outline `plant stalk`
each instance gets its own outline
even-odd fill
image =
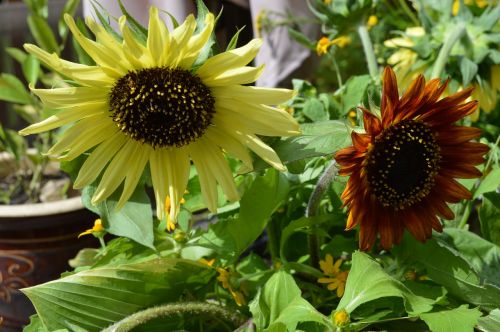
[[[456,27],[456,28],[451,31],[447,36],[445,41],[439,52],[432,71],[431,78],[439,78],[441,75],[448,60],[450,54],[453,47],[456,43],[462,36],[466,30],[465,24],[463,22],[459,22]]]
[[[127,332],[153,319],[163,317],[178,317],[180,315],[191,315],[201,314],[221,319],[232,324],[234,328],[235,328],[243,324],[248,318],[235,311],[230,310],[227,308],[214,304],[202,302],[182,302],[180,303],[175,303],[167,304],[143,310],[124,318],[124,319],[103,330],[105,332]]]
[[[367,62],[369,73],[373,80],[377,80],[378,76],[378,68],[376,59],[372,43],[366,26],[362,25],[358,27],[358,33],[361,39],[365,56]]]
[[[337,174],[338,170],[336,166],[336,162],[333,160],[325,169],[320,176],[316,185],[309,199],[308,204],[306,208],[305,215],[307,217],[313,217],[317,215],[319,209],[320,203],[324,194],[329,188],[330,184]],[[308,243],[310,259],[310,262],[313,267],[318,268],[319,264],[320,256],[319,258],[320,248],[319,239],[317,234],[312,233],[308,235]],[[311,230],[314,231],[315,226],[313,226]]]

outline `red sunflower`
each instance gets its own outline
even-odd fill
[[[335,158],[340,166],[340,175],[351,175],[341,197],[348,210],[347,231],[360,224],[359,248],[366,251],[372,247],[379,232],[382,247],[387,250],[395,243],[399,243],[406,227],[420,242],[430,238],[433,229],[441,233],[443,227],[438,217],[445,219],[454,219],[454,214],[447,204],[471,198],[471,193],[454,178],[480,178],[481,172],[474,166],[483,163],[483,157],[488,151],[487,145],[469,141],[480,136],[481,129],[455,125],[455,122],[474,112],[477,106],[477,101],[463,102],[472,94],[472,89],[466,89],[442,99],[438,99],[446,88],[448,81],[441,84],[439,79],[430,80],[427,85],[423,76],[416,78],[403,96],[399,97],[396,78],[391,68],[386,67],[383,76],[383,87],[381,105],[381,119],[362,107],[365,133],[361,134],[355,132],[351,134],[353,145],[337,152]]]

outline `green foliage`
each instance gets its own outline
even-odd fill
[[[426,313],[419,316],[429,327],[431,331],[454,332],[468,332],[473,330],[478,321],[478,319],[482,314],[477,308],[471,309],[467,308],[467,305],[463,305],[458,308],[436,312]]]
[[[329,319],[317,311],[314,307],[301,297],[301,291],[295,282],[293,277],[287,272],[280,270],[273,275],[264,286],[261,293],[259,293],[249,306],[254,318],[254,322],[258,330],[269,331],[296,331],[297,324],[301,322],[316,322],[328,328],[333,329],[332,325]]]
[[[117,321],[139,310],[157,304],[177,301],[183,292],[194,289],[203,285],[208,271],[206,266],[188,260],[164,258],[158,258],[147,262],[131,264],[124,264],[114,267],[104,267],[83,271],[45,284],[23,289],[23,291],[35,305],[39,318],[42,322],[44,327],[50,331],[59,329],[95,331],[99,331]]]
[[[265,175],[256,177],[241,199],[240,206],[239,215],[235,217],[222,220],[210,227],[207,233],[201,237],[199,244],[206,246],[215,250],[221,257],[221,259],[234,262],[243,251],[262,233],[266,226],[272,213],[278,208],[285,198],[289,190],[289,186],[288,181],[284,175],[279,173],[275,169],[270,169],[266,171]]]

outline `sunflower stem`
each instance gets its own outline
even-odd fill
[[[104,332],[124,332],[129,331],[153,319],[163,317],[174,317],[178,319],[179,315],[189,315],[189,316],[201,314],[215,318],[219,318],[224,321],[232,323],[233,327],[237,327],[243,324],[247,318],[235,311],[233,311],[215,304],[200,302],[184,302],[178,303],[167,304],[143,310],[124,318],[124,319],[105,329]]]
[[[337,174],[338,170],[336,166],[336,162],[333,160],[325,169],[320,176],[316,185],[309,199],[305,214],[306,217],[313,217],[317,215],[322,198]],[[317,268],[319,267],[320,253],[319,235],[314,232],[317,226],[312,226],[311,229],[312,233],[308,235],[308,245],[311,265]]]
[[[447,62],[452,49],[455,44],[462,36],[466,30],[465,24],[463,22],[459,22],[453,30],[448,34],[444,43],[440,50],[432,71],[431,78],[439,78],[443,71]]]
[[[372,43],[366,26],[362,25],[358,27],[358,33],[360,37],[363,47],[364,52],[368,67],[369,73],[373,80],[377,80],[378,76],[378,68],[376,59]]]

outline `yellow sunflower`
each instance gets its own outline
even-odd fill
[[[142,43],[129,27],[125,15],[118,20],[123,40],[119,41],[93,20],[87,19],[86,24],[96,37],[95,41],[87,38],[79,31],[72,17],[65,15],[65,20],[76,40],[95,62],[96,66],[88,66],[63,60],[33,45],[25,45],[25,49],[50,67],[76,83],[74,87],[47,89],[31,89],[49,107],[58,110],[56,114],[21,131],[25,135],[47,131],[70,123],[74,123],[47,153],[63,160],[71,160],[88,151],[89,155],[83,164],[74,185],[81,188],[94,182],[102,172],[102,176],[91,202],[96,204],[106,199],[123,183],[123,188],[117,207],[121,208],[132,194],[145,168],[149,165],[156,199],[158,218],[165,218],[165,202],[168,194],[172,203],[170,218],[176,220],[182,196],[187,185],[191,160],[195,166],[200,179],[202,194],[209,209],[215,212],[217,208],[217,182],[230,200],[239,200],[232,173],[225,160],[224,152],[239,159],[247,169],[253,167],[248,148],[278,170],[285,169],[276,153],[259,139],[256,135],[275,136],[295,135],[299,133],[298,124],[288,113],[270,106],[287,101],[293,94],[291,90],[260,88],[245,85],[256,81],[263,68],[247,66],[259,51],[261,40],[255,39],[244,46],[210,57],[200,66],[193,66],[214,29],[214,15],[207,14],[204,29],[195,35],[196,23],[194,16],[188,16],[184,23],[172,31],[168,30],[158,14],[157,8],[151,7],[147,41]]]

